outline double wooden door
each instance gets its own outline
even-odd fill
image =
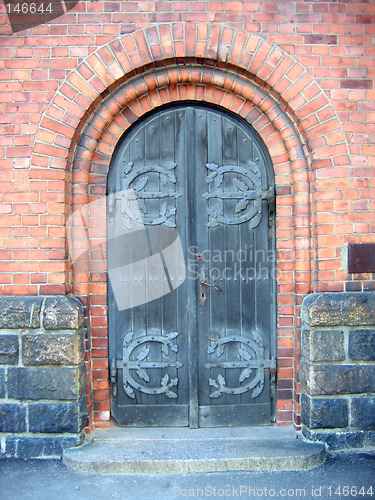
[[[250,127],[220,109],[191,103],[162,109],[135,124],[120,143],[113,158],[108,181],[108,244],[109,350],[112,390],[112,414],[119,424],[129,426],[189,426],[193,427],[267,425],[272,422],[275,361],[275,321],[274,182],[271,164],[263,143]]]

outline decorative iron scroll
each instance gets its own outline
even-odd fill
[[[143,223],[147,225],[158,225],[163,224],[168,227],[176,227],[175,217],[176,211],[176,205],[175,200],[182,195],[176,189],[177,180],[174,171],[177,163],[167,162],[163,165],[147,164],[143,164],[135,165],[134,162],[129,162],[124,165],[122,173],[122,190],[125,191],[132,189],[137,200]],[[131,206],[131,198],[124,198],[122,205],[122,222],[126,228],[130,229],[131,225],[130,219],[140,222],[135,218],[134,211]],[[153,176],[153,183],[158,185],[158,189],[147,191],[144,190]],[[158,200],[161,202],[151,207],[147,201]]]
[[[164,375],[161,380],[160,386],[156,387],[141,384],[134,379],[131,371],[135,371],[136,375],[147,383],[151,381],[146,369],[163,368],[168,368],[173,367],[177,369],[182,367],[182,363],[178,362],[158,361],[152,361],[147,359],[150,352],[150,347],[144,346],[135,357],[136,359],[131,359],[133,351],[138,347],[149,342],[153,342],[161,344],[161,350],[164,355],[168,357],[169,351],[178,352],[178,344],[171,342],[178,336],[178,332],[169,332],[166,336],[158,335],[147,335],[133,339],[135,332],[131,331],[125,335],[123,343],[123,387],[126,394],[131,398],[135,399],[134,388],[144,393],[154,395],[163,394],[170,398],[177,398],[177,394],[170,389],[174,386],[178,385],[178,377],[170,379],[168,374]]]
[[[208,185],[215,186],[201,196],[205,199],[210,201],[207,210],[209,217],[208,227],[215,227],[219,223],[232,225],[250,221],[250,227],[255,228],[260,222],[262,215],[262,199],[261,174],[258,166],[253,162],[249,161],[247,167],[229,165],[225,165],[220,167],[214,163],[210,163],[206,164],[207,169],[211,171],[207,176],[206,181]],[[230,215],[224,214],[224,204],[225,200],[239,200],[234,209],[234,213]],[[231,176],[234,189],[229,191],[223,182],[227,174],[238,174],[235,178]],[[211,203],[216,199],[216,203]]]
[[[238,379],[239,384],[237,387],[228,387],[224,376],[219,374],[217,379],[209,378],[209,385],[215,389],[209,396],[211,398],[217,398],[224,394],[240,394],[251,391],[251,398],[255,398],[259,396],[263,390],[264,386],[264,369],[270,367],[270,362],[264,359],[264,350],[262,337],[255,331],[252,339],[239,335],[232,335],[221,338],[217,336],[208,338],[211,343],[207,350],[207,354],[215,354],[219,358],[224,354],[226,344],[233,342],[241,344],[245,347],[239,346],[237,351],[241,360],[237,361],[225,361],[214,363],[208,363],[204,366],[208,369],[214,368],[231,369],[242,369]],[[249,380],[254,372],[255,376]],[[248,379],[247,383],[240,384]]]

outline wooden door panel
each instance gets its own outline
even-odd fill
[[[184,228],[184,203],[181,191],[185,190],[183,162],[176,163],[176,153],[174,137],[175,127],[174,116],[162,114],[153,118],[133,131],[115,159],[116,165],[120,170],[120,176],[113,176],[116,192],[134,189],[144,224],[140,230],[148,250],[146,259],[141,259],[145,253],[144,249],[132,246],[131,240],[125,252],[139,252],[140,259],[134,267],[133,281],[128,287],[124,286],[124,293],[131,293],[132,287],[137,286],[140,280],[145,288],[145,303],[126,310],[111,309],[110,322],[115,329],[114,334],[116,338],[117,394],[113,406],[115,419],[122,425],[188,425],[188,389],[187,332],[185,308],[186,296],[185,272],[179,273],[181,256],[173,246],[177,236],[181,245],[186,246],[186,239],[183,231],[176,225],[177,221]],[[123,219],[123,212],[120,205],[116,212],[115,220]],[[175,285],[180,279],[183,286]]]
[[[208,281],[224,288],[221,294],[209,288],[207,306],[201,307],[198,316],[200,320],[199,380],[200,411],[199,426],[205,426],[262,424],[271,422],[270,388],[268,371],[270,355],[271,329],[263,328],[272,322],[272,312],[270,308],[268,323],[260,325],[257,308],[254,303],[260,298],[258,308],[264,308],[263,296],[270,292],[259,276],[259,262],[254,258],[268,241],[268,205],[264,215],[264,203],[258,197],[253,203],[258,205],[257,211],[249,210],[252,200],[240,207],[241,190],[254,191],[269,190],[263,162],[258,159],[259,150],[254,147],[250,137],[230,119],[207,112],[207,149],[208,153],[205,173],[206,179],[200,179],[200,184],[208,186],[201,195],[207,203],[200,208],[201,216],[198,232],[198,247],[204,255],[210,254],[211,258],[206,271]],[[274,263],[264,262],[265,271],[270,272]],[[204,151],[196,163],[203,165],[206,157]]]
[[[270,424],[272,416],[270,372],[275,354],[274,341],[275,335],[273,261],[269,259],[274,245],[274,229],[269,218],[269,206],[272,201],[273,185],[272,169],[263,146],[253,132],[231,116],[213,108],[193,105],[166,108],[135,125],[119,147],[112,163],[109,181],[110,193],[134,189],[144,226],[140,234],[128,236],[123,247],[117,235],[124,216],[124,201],[116,200],[116,214],[108,228],[109,268],[117,262],[141,260],[132,269],[122,293],[129,293],[145,279],[145,303],[122,311],[117,308],[113,290],[121,289],[115,271],[114,287],[109,286],[110,322],[110,352],[113,380],[117,382],[112,408],[116,420],[122,425],[160,425],[221,426]],[[207,298],[203,306],[200,299],[202,291]],[[147,264],[142,272],[142,262],[147,260]]]

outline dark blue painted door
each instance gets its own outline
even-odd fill
[[[231,115],[213,107],[192,104],[165,108],[135,124],[121,142],[113,158],[108,183],[108,247],[110,354],[113,393],[112,412],[119,424],[133,426],[234,426],[271,424],[273,416],[273,369],[275,365],[274,184],[271,163],[263,144],[250,127]]]

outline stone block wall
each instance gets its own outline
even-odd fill
[[[86,374],[84,360],[84,338],[85,334],[83,308],[81,302],[77,298],[67,296],[35,297],[4,297],[0,298],[0,430],[1,452],[7,456],[21,458],[60,457],[64,448],[78,445],[83,442],[83,429],[87,420],[87,412],[85,400],[86,386]]]
[[[375,446],[375,292],[353,292],[351,293],[316,293],[306,296],[302,306],[302,317],[301,362],[300,379],[302,388],[301,401],[301,415],[304,435],[310,439],[325,442],[332,449],[353,448]]]

